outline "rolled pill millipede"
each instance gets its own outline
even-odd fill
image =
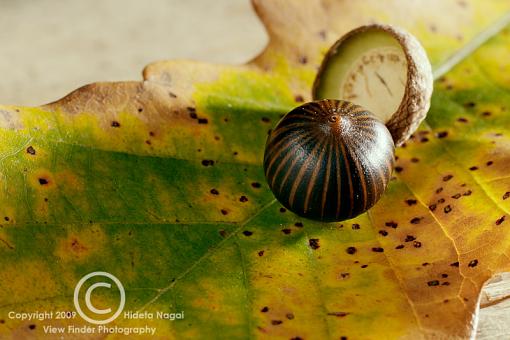
[[[392,137],[385,125],[371,113],[360,106],[347,101],[326,99],[311,102],[298,107],[288,113],[278,124],[268,137],[264,159],[264,169],[268,183],[276,198],[286,207],[301,216],[322,221],[336,221],[348,219],[358,215],[373,206],[384,192],[390,178],[394,162],[394,145]]]

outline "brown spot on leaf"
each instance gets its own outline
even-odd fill
[[[458,193],[452,196],[451,197],[451,198],[456,199],[458,199],[462,196],[460,195],[462,194]]]
[[[215,162],[213,161],[215,160],[202,160],[201,164],[204,166],[213,166]]]
[[[294,98],[295,102],[301,103],[305,101],[304,100],[303,96],[299,95],[296,95]]]
[[[450,266],[455,267],[459,267],[459,262],[454,262],[450,264]]]
[[[491,166],[493,163],[493,161],[488,161],[486,164],[486,166]]]
[[[437,207],[437,205],[436,204],[432,204],[430,205],[429,206],[429,210],[434,211]]]
[[[384,252],[384,249],[380,247],[373,247],[372,250],[374,252]]]
[[[495,224],[499,226],[500,225],[505,221],[506,217],[505,215],[501,217],[497,220],[496,220]]]
[[[273,325],[279,325],[283,323],[283,321],[279,320],[272,320],[271,323]]]
[[[198,121],[199,124],[208,124],[208,119],[206,118],[199,118]]]
[[[438,132],[436,135],[437,138],[444,138],[448,136],[448,132],[446,131],[440,131],[442,132]]]
[[[261,311],[261,312],[265,313],[269,311],[269,308],[266,306],[262,308]]]
[[[244,203],[248,201],[248,198],[247,197],[243,195],[243,196],[240,197],[239,201]]]
[[[395,249],[399,249],[399,250],[404,248],[404,245],[402,244],[399,245],[395,247]]]
[[[447,175],[443,177],[443,181],[446,181],[444,182],[451,180],[453,177],[454,176],[450,174],[448,175]]]
[[[407,235],[405,239],[405,242],[411,242],[417,239],[415,238],[417,237],[415,237],[411,235]]]
[[[35,324],[31,324],[27,327],[31,330],[33,330],[37,327],[36,326]]]
[[[27,153],[31,155],[35,155],[36,153],[35,148],[34,150],[33,146],[29,146],[26,150]]]
[[[120,123],[117,121],[112,121],[111,124],[111,126],[116,128],[120,127]]]
[[[469,168],[469,170],[474,171],[478,170],[478,167],[477,166],[473,166]]]
[[[243,233],[243,235],[248,236],[249,236],[253,235],[253,232],[246,230],[244,230]]]
[[[302,56],[299,58],[299,62],[302,64],[307,64],[308,60],[306,56]]]
[[[350,277],[350,273],[344,272],[342,273],[340,273],[340,278],[343,279],[348,279]]]
[[[257,182],[252,182],[251,185],[253,188],[260,188],[261,186],[261,184]]]
[[[395,229],[395,227],[396,229],[398,225],[397,223],[393,221],[388,221],[390,222],[386,222],[385,225],[385,226],[390,227]]]
[[[439,285],[439,281],[437,280],[431,280],[433,281],[428,281],[427,284],[429,286],[437,286]]]
[[[457,121],[463,123],[467,123],[468,121],[468,119],[463,117],[461,117],[457,119]]]
[[[448,213],[452,211],[452,209],[451,205],[446,205],[448,206],[444,207],[444,213]]]
[[[351,246],[352,247],[348,247],[346,250],[347,253],[351,255],[355,254],[357,250],[355,247]]]
[[[286,317],[288,320],[293,320],[294,318],[294,314],[290,313],[288,313],[287,312]]]
[[[223,215],[227,215],[228,213],[229,212],[225,209],[222,209],[220,210]]]
[[[418,241],[414,241],[413,244],[414,247],[417,248],[421,248],[422,244],[422,243]]]
[[[287,228],[280,230],[285,234],[287,235],[291,233],[291,229]]]
[[[214,195],[219,195],[219,191],[216,189],[214,188],[210,190],[210,193]]]
[[[509,191],[505,192],[505,193],[502,197],[503,200],[505,200],[509,198],[510,196],[510,191]]]
[[[379,230],[379,234],[383,236],[387,236],[388,234],[388,232],[384,230]]]
[[[413,199],[407,199],[405,202],[410,206],[415,205],[417,204],[417,200]]]
[[[355,230],[359,230],[360,229],[360,225],[356,223],[352,224],[352,229]]]
[[[260,257],[264,255],[264,250],[262,250],[258,252],[258,256],[260,256]]]
[[[40,185],[46,185],[50,182],[45,178],[39,178],[38,181]]]
[[[400,166],[396,166],[395,169],[396,172],[399,173],[403,171],[404,169]]]
[[[309,239],[309,245],[312,249],[316,250],[316,249],[320,248],[319,241],[319,239]]]
[[[476,259],[472,260],[471,260],[468,265],[468,267],[469,267],[473,268],[477,266],[478,262],[478,260]]]
[[[327,315],[332,316],[340,317],[344,317],[350,314],[351,313],[345,312],[328,312]]]
[[[301,222],[296,222],[294,225],[299,228],[302,228],[303,227],[303,223]]]
[[[419,224],[423,218],[424,217],[415,217],[411,219],[410,222],[412,224]]]
[[[72,251],[79,253],[85,252],[89,249],[88,248],[81,244],[78,240],[79,239],[73,238],[71,242],[71,247]]]

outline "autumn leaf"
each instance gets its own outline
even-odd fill
[[[86,325],[81,319],[25,321],[8,318],[8,311],[74,310],[72,295],[78,280],[91,271],[107,271],[118,277],[126,289],[126,311],[185,311],[185,320],[134,320],[120,316],[110,326],[157,326],[157,336],[181,338],[425,338],[470,337],[474,331],[479,292],[484,282],[494,274],[509,269],[508,217],[510,205],[510,117],[510,30],[494,35],[508,23],[510,6],[507,1],[322,1],[258,0],[253,3],[271,38],[267,49],[250,63],[239,66],[215,65],[185,61],[157,62],[146,67],[143,82],[99,83],[86,86],[53,103],[35,108],[0,106],[0,218],[0,334],[4,337],[51,337],[42,326]],[[354,27],[374,21],[400,25],[419,37],[429,54],[437,78],[432,106],[426,121],[407,144],[398,149],[395,177],[381,201],[365,214],[346,222],[325,224],[301,219],[279,205],[266,185],[261,164],[267,132],[289,110],[310,98],[310,87],[324,52],[339,36]],[[96,297],[101,305],[116,304],[115,297],[103,291]]]

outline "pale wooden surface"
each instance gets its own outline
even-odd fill
[[[241,63],[250,59],[263,49],[268,40],[263,28],[253,12],[248,0],[187,0],[153,0],[149,1],[119,0],[70,0],[66,1],[50,0],[26,1],[0,0],[0,73],[2,77],[0,84],[0,104],[37,105],[53,101],[82,85],[95,81],[128,80],[141,79],[141,71],[144,65],[154,60],[183,58],[224,63]],[[510,339],[510,277],[510,273],[498,277],[483,291],[477,339]]]
[[[141,80],[141,71],[146,64],[156,60],[181,58],[224,63],[243,63],[261,51],[268,40],[262,25],[253,12],[249,0],[152,0],[148,1],[130,0],[0,0],[0,98],[2,104],[38,105],[53,101],[82,85],[96,81]]]

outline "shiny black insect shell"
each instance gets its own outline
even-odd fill
[[[308,103],[296,108],[285,115],[268,137],[264,158],[264,169],[269,186],[278,200],[286,207],[297,214],[310,219],[325,221],[337,221],[353,218],[373,206],[380,198],[389,182],[394,162],[394,143],[386,126],[371,113],[359,106],[347,101],[325,99]]]

